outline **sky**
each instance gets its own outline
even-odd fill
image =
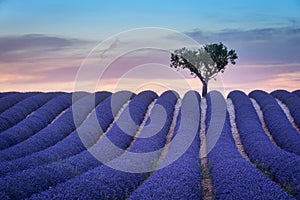
[[[191,89],[201,90],[201,83],[198,79],[191,77],[187,71],[182,70],[176,71],[169,68],[170,52],[184,46],[195,48],[199,45],[222,42],[230,49],[235,49],[239,57],[235,66],[228,65],[224,74],[219,75],[216,82],[212,80],[209,84],[211,89],[222,90],[226,95],[229,91],[237,89],[247,92],[257,89],[272,91],[278,89],[284,89],[292,91],[300,88],[300,1],[296,0],[275,1],[271,0],[227,0],[191,0],[187,1],[171,0],[160,1],[156,0],[122,0],[99,1],[59,0],[0,0],[0,91],[66,91],[87,90],[91,91],[102,90],[115,91],[125,89],[137,92],[146,89],[151,89],[159,93],[167,89],[173,89],[181,93]]]

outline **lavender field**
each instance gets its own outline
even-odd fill
[[[270,93],[256,90],[248,94],[240,91],[233,91],[225,99],[220,92],[212,91],[204,99],[197,91],[189,91],[182,98],[174,91],[167,91],[160,95],[152,91],[146,91],[136,94],[129,91],[121,91],[113,93],[104,91],[95,93],[79,92],[72,93],[58,92],[29,92],[25,93],[13,92],[0,92],[0,199],[26,199],[30,200],[51,199],[124,199],[136,200],[145,199],[196,199],[263,199],[300,199],[300,90],[292,92],[277,90]]]

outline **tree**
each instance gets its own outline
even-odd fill
[[[205,45],[199,49],[194,50],[190,50],[184,47],[180,49],[175,50],[171,55],[171,62],[170,66],[177,69],[181,68],[183,69],[187,68],[193,76],[198,77],[202,83],[203,87],[202,88],[202,96],[206,96],[207,92],[208,85],[208,81],[216,77],[217,73],[221,71],[223,73],[226,67],[229,62],[233,65],[237,63],[235,61],[238,57],[234,49],[228,50],[226,46],[220,42],[219,44],[209,44]]]

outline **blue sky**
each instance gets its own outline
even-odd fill
[[[208,31],[213,31],[225,29],[251,29],[290,26],[299,25],[300,10],[300,2],[296,0],[278,1],[265,0],[265,1],[254,0],[250,1],[231,0],[227,1],[221,0],[214,0],[210,1],[202,0],[193,0],[187,1],[169,0],[161,1],[157,0],[149,1],[132,0],[126,1],[118,0],[106,1],[52,0],[41,0],[43,1],[31,0],[24,1],[18,0],[2,0],[0,8],[0,25],[6,29],[1,30],[1,35],[34,33],[53,34],[65,36],[85,37],[91,37],[96,39],[133,28],[147,26],[163,27],[174,29],[180,31],[190,31],[194,29],[202,29]]]
[[[161,1],[155,0],[149,1],[127,0],[129,1],[114,0],[110,1],[48,0],[39,1],[35,0],[0,0],[0,68],[1,72],[0,79],[0,90],[41,90],[42,86],[47,90],[72,90],[77,71],[83,60],[87,56],[88,52],[100,42],[113,35],[133,28],[154,27],[169,28],[186,34],[201,43],[223,42],[230,48],[236,49],[239,55],[238,64],[224,74],[224,86],[230,89],[241,89],[247,91],[255,88],[270,90],[280,87],[290,90],[295,89],[298,85],[300,61],[299,55],[300,49],[300,1],[294,0],[279,1],[239,0],[231,0],[227,1],[219,0],[195,0],[185,1],[169,0]],[[251,67],[252,79],[248,76],[241,78],[243,71],[248,71]],[[37,82],[41,84],[41,88],[37,87]]]

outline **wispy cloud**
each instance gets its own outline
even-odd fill
[[[47,55],[51,56],[51,54],[57,54],[63,51],[67,50],[71,50],[76,51],[76,49],[85,47],[93,42],[89,41],[76,39],[51,36],[40,34],[27,34],[29,35],[14,36],[0,37],[0,62],[8,62],[12,61],[14,62],[19,60],[21,61],[25,59],[32,59],[41,56],[45,57]]]
[[[1,73],[0,78],[0,83],[2,90],[7,90],[14,87],[18,88],[20,87],[25,88],[21,85],[30,85],[34,90],[39,84],[48,85],[51,89],[51,84],[55,85],[58,89],[60,84],[66,88],[66,83],[72,83],[75,79],[78,68],[95,43],[91,41],[38,34],[32,34],[28,35],[0,37],[0,69]],[[72,85],[68,84],[69,90],[72,88]]]
[[[240,59],[238,59],[244,63],[264,63],[268,64],[273,63],[283,63],[300,62],[299,51],[300,53],[300,28],[294,27],[284,27],[280,28],[266,28],[260,29],[242,30],[238,30],[228,29],[215,32],[207,32],[200,30],[196,30],[185,33],[202,44],[208,43],[223,42],[231,48],[236,49],[239,55]]]

